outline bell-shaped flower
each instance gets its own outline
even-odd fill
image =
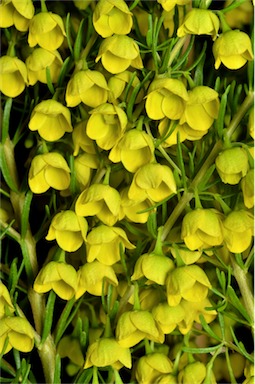
[[[89,368],[93,366],[101,367],[105,367],[110,366],[117,370],[118,370],[124,366],[130,369],[132,365],[131,354],[129,348],[123,347],[113,338],[100,338],[93,343],[89,345],[86,355],[86,358],[84,368],[85,369]]]
[[[74,297],[78,286],[78,279],[76,269],[71,265],[61,262],[51,261],[43,267],[39,272],[35,280],[33,288],[37,293],[44,293],[53,290],[61,299],[65,300],[69,300]]]
[[[99,167],[99,160],[97,155],[89,153],[83,153],[75,158],[74,161],[74,165],[75,177],[81,191],[82,191],[89,186],[91,180],[92,172],[93,169],[98,169]]]
[[[254,207],[254,169],[250,169],[245,176],[245,177],[242,178],[241,183],[241,188],[242,190],[244,203],[245,207],[249,208],[249,209]]]
[[[129,10],[128,6],[124,0],[99,0],[99,2],[97,3],[93,12],[93,24],[96,32],[104,38],[111,36],[114,34],[125,35],[129,34],[133,25],[132,14]]]
[[[27,57],[26,62],[28,77],[29,85],[34,85],[38,81],[42,83],[47,84],[46,68],[48,67],[52,83],[56,83],[58,79],[63,63],[63,61],[58,51],[48,51],[47,49],[39,48],[35,48],[31,54]]]
[[[188,94],[184,84],[181,80],[169,78],[161,78],[153,81],[149,87],[145,105],[146,111],[149,117],[154,120],[158,120],[167,117],[172,120],[176,120],[180,119],[184,112],[185,108],[185,104],[188,99]]]
[[[243,26],[252,23],[253,19],[254,11],[252,1],[248,0],[242,3],[237,7],[223,14],[227,23],[230,28],[236,28],[241,30],[245,27]],[[228,7],[232,2],[231,0],[227,0],[224,4],[224,8]]]
[[[108,97],[108,88],[106,80],[104,76],[101,72],[87,69],[75,73],[68,82],[67,85],[65,97],[66,101],[68,107],[74,107],[78,105],[82,102],[86,105],[90,107],[95,108],[106,102]]]
[[[79,249],[86,240],[86,237],[88,228],[88,224],[85,218],[80,216],[77,216],[76,213],[70,210],[66,210],[58,213],[54,216],[51,222],[48,233],[45,239],[49,241],[56,239],[59,247],[68,252],[74,252]]]
[[[147,278],[149,283],[155,283],[160,285],[164,285],[168,272],[174,269],[174,262],[169,258],[163,255],[157,254],[153,252],[151,253],[146,253],[142,255],[137,259],[132,276],[131,275],[131,280],[137,280],[143,277]]]
[[[61,358],[68,357],[71,361],[71,362],[79,367],[83,367],[84,363],[84,359],[80,343],[78,339],[70,335],[69,335],[62,337],[57,346],[57,352]]]
[[[33,349],[34,345],[34,341],[35,331],[26,318],[13,316],[7,316],[0,319],[0,353],[2,353],[7,337],[8,339],[6,349],[4,350],[4,354],[8,353],[12,348],[14,348],[22,352],[29,352]]]
[[[252,238],[254,234],[254,219],[253,215],[249,212],[245,210],[240,210],[238,211],[233,211],[228,214],[226,218],[223,222],[223,227],[224,241],[229,251],[235,253],[239,253],[243,252],[248,249],[252,242]]]
[[[76,202],[75,209],[77,215],[82,216],[96,216],[106,225],[111,226],[115,224],[118,220],[120,208],[120,196],[118,191],[108,185],[100,184],[93,184],[84,190],[79,196]]]
[[[140,32],[142,36],[146,37],[149,28],[148,23],[148,18],[149,14],[144,8],[140,7],[136,7],[132,9],[133,17],[133,19],[135,19]]]
[[[180,124],[187,123],[192,129],[202,131],[208,130],[212,125],[214,121],[218,116],[220,103],[217,92],[211,88],[207,86],[197,86],[188,92],[188,98],[183,115],[180,119]]]
[[[96,259],[103,264],[110,265],[114,264],[120,260],[120,246],[122,246],[124,252],[124,248],[130,249],[134,249],[135,247],[128,239],[126,234],[124,230],[118,227],[109,227],[105,225],[100,225],[100,226],[93,228],[87,237],[86,250],[87,248],[87,261],[90,262],[94,261]]]
[[[163,118],[159,123],[157,128],[160,135],[160,139],[162,140],[162,146],[165,147],[169,147],[177,144],[178,140],[178,135],[179,137],[179,142],[181,142],[185,141],[188,137],[187,133],[185,130],[185,126],[187,126],[187,124],[180,125],[180,124],[173,120],[169,120],[168,118]]]
[[[177,380],[176,375],[169,373],[171,374],[166,374],[160,375],[157,379],[156,383],[154,384],[178,384]]]
[[[195,265],[190,265],[188,266],[178,267],[170,271],[167,276],[166,281],[167,299],[169,306],[175,306],[179,304],[182,299],[192,302],[198,302],[204,300],[207,296],[208,290],[211,286],[210,282],[207,276],[203,270],[199,266]]]
[[[186,15],[183,22],[179,27],[177,31],[177,36],[182,37],[186,35],[210,35],[214,41],[216,39],[220,25],[219,19],[213,11],[205,9],[196,8],[192,8]]]
[[[79,154],[80,149],[81,149],[88,154],[96,154],[95,145],[94,141],[88,137],[86,131],[86,127],[87,121],[79,121],[74,127],[72,135],[74,150],[73,155],[76,156]]]
[[[127,219],[132,222],[139,223],[146,223],[151,212],[151,207],[153,203],[147,198],[146,198],[141,201],[133,200],[128,197],[128,187],[127,187],[120,191],[121,203],[119,220],[121,220],[125,217]]]
[[[190,3],[190,0],[157,0],[158,3],[161,4],[161,5],[165,11],[169,12],[170,11],[177,5],[182,6],[186,5]]]
[[[86,292],[90,293],[91,295],[98,296],[105,295],[107,292],[109,284],[114,286],[118,286],[118,280],[112,266],[100,263],[100,262],[96,260],[89,263],[84,264],[83,266],[79,268],[78,273],[78,287],[75,298],[78,299]]]
[[[119,344],[124,347],[128,348],[133,346],[137,344],[145,338],[161,344],[164,342],[164,335],[160,328],[149,311],[134,310],[122,313],[118,320],[116,328],[116,337]]]
[[[34,15],[35,9],[32,0],[15,0],[9,1],[7,0],[3,0],[0,5],[0,28],[7,28],[14,25],[17,30],[25,33],[28,29],[30,21]]]
[[[176,193],[176,185],[173,173],[168,166],[156,163],[151,163],[143,166],[135,173],[131,184],[129,189],[128,196],[131,199],[139,201],[148,198],[155,202],[158,202],[170,196],[174,193]]]
[[[101,44],[99,48],[98,56],[95,61],[97,62],[101,59],[102,64],[105,69],[109,72],[113,74],[121,73],[130,67],[141,69],[143,68],[143,64],[140,55],[139,47],[137,43],[130,37],[125,35],[115,34],[113,36],[105,38]]]
[[[28,126],[31,131],[38,131],[39,135],[44,139],[48,141],[56,141],[60,139],[66,132],[72,132],[71,115],[69,109],[59,102],[53,99],[45,100],[36,105],[32,112]]]
[[[173,364],[171,360],[163,353],[157,352],[153,352],[143,356],[139,358],[135,370],[135,376],[138,383],[143,384],[152,384],[156,383],[156,379],[163,374],[167,374],[173,372]]]
[[[155,306],[160,302],[165,299],[165,294],[163,291],[159,291],[158,287],[155,285],[149,285],[145,287],[147,288],[141,289],[139,291],[139,299],[141,310],[150,311],[152,311]],[[132,303],[134,304],[134,300]]]
[[[140,84],[140,80],[139,79],[136,75],[134,77],[134,73],[130,71],[125,71],[111,77],[108,81],[108,85],[110,92],[109,91],[109,96],[108,98],[109,102],[114,103],[118,98],[122,101],[126,101],[128,103],[130,100],[131,95],[135,87],[136,87]],[[144,91],[145,90],[141,89],[138,93],[134,102],[136,104],[141,102],[144,96]],[[126,95],[127,86],[131,87]]]
[[[0,319],[6,315],[6,314],[10,314],[14,312],[15,310],[13,305],[11,299],[9,292],[6,286],[0,281]]]
[[[125,168],[130,172],[136,172],[141,166],[151,162],[155,160],[154,155],[154,145],[153,140],[146,132],[136,129],[132,129],[126,132],[125,132],[123,136],[111,150],[109,158],[112,162],[116,163],[121,161]]]
[[[50,51],[53,51],[59,48],[62,44],[66,35],[62,18],[57,14],[50,12],[39,12],[30,20],[29,26],[28,43],[30,47],[35,47],[37,44],[41,47]]]
[[[222,222],[222,214],[214,209],[196,209],[189,212],[184,216],[182,223],[181,233],[181,237],[184,241],[188,249],[192,251],[197,250],[201,250],[215,246],[221,245],[223,241]]]
[[[248,155],[245,149],[240,147],[233,147],[224,150],[220,152],[215,161],[216,168],[219,175],[223,183],[233,185],[238,184],[241,179],[247,174],[249,167]]]
[[[28,78],[27,69],[25,63],[16,57],[12,57],[7,55],[3,55],[5,56],[0,57],[0,90],[5,96],[13,98],[19,96],[23,92],[25,88],[28,84]]]
[[[206,376],[207,371],[206,368],[205,364],[199,361],[198,361],[187,364],[183,369],[182,368],[178,374],[178,383],[182,384],[186,384],[187,382],[190,384],[202,384]]]
[[[69,187],[70,183],[70,169],[66,161],[61,154],[55,152],[37,155],[33,158],[31,164],[29,171],[28,178],[28,183],[30,188],[33,193],[44,193],[51,187],[57,190],[65,190]]]
[[[175,307],[169,306],[167,302],[163,302],[156,305],[152,310],[152,314],[164,334],[168,334],[172,332],[177,326],[185,317],[185,313],[181,305],[173,306]]]
[[[90,113],[91,115],[87,123],[86,130],[88,137],[96,141],[97,145],[101,148],[107,150],[111,149],[119,140],[123,134],[126,128],[128,122],[127,117],[123,109],[119,107],[109,103],[105,103],[94,109]]]
[[[253,56],[252,47],[250,37],[244,32],[237,30],[231,30],[221,34],[214,43],[212,49],[215,60],[215,68],[218,69],[222,63],[226,67],[233,70],[238,69],[244,66],[247,61],[253,61]]]

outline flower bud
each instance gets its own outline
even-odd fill
[[[178,375],[178,383],[182,384],[180,383],[187,384],[185,383],[194,384],[200,384],[202,383],[206,376],[206,369],[205,365],[201,362],[197,361],[196,362],[186,365],[185,368],[180,371]]]
[[[34,15],[35,9],[32,0],[14,0],[10,1],[6,0],[3,0],[0,6],[0,28],[7,28],[14,25],[17,30],[25,33],[28,29],[30,21]]]
[[[231,147],[233,148],[226,149],[219,153],[215,161],[216,168],[219,175],[223,183],[233,185],[238,184],[241,179],[247,174],[249,166],[248,157],[246,150],[240,147]]]
[[[164,303],[160,303],[155,306],[152,310],[152,314],[154,318],[164,334],[168,334],[172,332],[180,322],[184,320],[185,316],[185,312],[181,305],[176,305],[178,306],[170,307],[165,301]]]
[[[92,174],[92,170],[98,168],[99,166],[99,160],[97,155],[88,153],[83,153],[75,158],[74,161],[74,165],[75,177],[81,191],[82,191],[89,186]]]
[[[5,56],[0,57],[0,92],[7,96],[12,98],[16,97],[22,93],[27,85],[28,85],[27,70],[25,63],[16,57],[13,57],[5,55]]]
[[[173,363],[164,353],[154,352],[144,356],[140,357],[136,366],[135,373],[136,380],[141,384],[154,384],[157,378],[163,374],[171,373],[173,369]]]
[[[0,319],[4,317],[4,316],[14,312],[15,310],[11,300],[9,292],[6,286],[0,281]]]
[[[245,207],[246,207],[249,209],[254,207],[254,169],[250,169],[244,177],[242,178],[241,183],[241,188],[242,190]]]
[[[33,349],[34,345],[34,331],[27,319],[20,317],[11,317],[3,317],[0,321],[0,353],[3,353],[3,348],[8,336],[8,341],[7,346],[4,352],[4,354],[8,353],[12,348],[14,348],[22,352],[29,352]]]

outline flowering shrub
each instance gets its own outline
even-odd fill
[[[40,383],[193,384],[235,383],[250,384],[254,379],[252,338],[254,313],[252,296],[254,205],[254,167],[253,46],[252,42],[253,8],[251,0],[228,0],[220,2],[211,0],[98,0],[41,1],[29,0],[2,0],[0,7],[0,25],[2,32],[0,67],[1,117],[2,122],[0,164],[2,174],[0,220],[2,247],[0,295],[0,382]]]

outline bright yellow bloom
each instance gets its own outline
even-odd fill
[[[253,56],[252,47],[250,37],[244,32],[237,30],[233,30],[222,33],[213,44],[213,53],[215,60],[215,68],[218,69],[222,63],[226,67],[233,70],[238,69],[244,66],[247,61],[253,61]]]
[[[58,79],[59,75],[63,62],[61,57],[58,51],[48,51],[47,49],[39,48],[35,48],[31,54],[26,60],[26,63],[28,74],[29,85],[34,85],[38,81],[47,85],[46,69],[48,66],[49,70],[52,83],[56,83]]]
[[[95,154],[96,152],[93,140],[88,137],[86,131],[86,125],[87,121],[81,121],[75,125],[72,135],[73,142],[74,146],[74,150],[73,155],[76,156],[80,153],[79,152],[80,148],[85,152],[88,154]]]
[[[248,157],[246,150],[240,147],[231,147],[233,148],[226,149],[219,153],[215,161],[216,168],[219,175],[223,183],[233,185],[238,184],[241,179],[247,174],[249,166]]]
[[[101,148],[107,150],[111,149],[117,142],[123,134],[126,128],[128,122],[127,117],[123,109],[119,107],[109,103],[105,103],[94,109],[90,113],[91,115],[88,121],[87,125],[86,130],[88,137],[96,141],[97,145]]]
[[[195,265],[190,265],[188,266],[178,267],[170,271],[166,279],[167,301],[170,306],[175,306],[179,304],[182,299],[192,302],[198,302],[204,300],[207,296],[208,292],[208,288],[211,288],[211,285],[205,273],[199,266]]]
[[[89,153],[83,153],[75,158],[74,161],[74,165],[75,177],[81,191],[82,191],[89,186],[91,180],[92,172],[93,169],[97,169],[99,166],[99,160],[97,155]]]
[[[120,99],[122,101],[130,102],[129,101],[132,93],[135,87],[139,85],[140,81],[138,77],[133,75],[135,74],[130,71],[125,71],[111,77],[108,81],[108,86],[110,91],[109,94],[109,99],[108,97],[109,102],[114,103],[116,99]],[[135,104],[140,103],[142,100],[144,96],[144,91],[142,88],[138,93],[135,100]],[[130,90],[129,90],[127,95],[126,96],[126,91],[127,85],[131,83]],[[126,99],[124,97],[125,95]]]
[[[79,196],[76,202],[75,209],[77,215],[82,216],[92,216],[96,215],[105,225],[111,226],[115,224],[118,220],[120,208],[120,196],[118,191],[108,185],[100,184],[93,184],[83,191]]]
[[[176,327],[185,317],[185,312],[181,305],[178,305],[173,307],[169,306],[167,302],[163,302],[156,305],[152,310],[152,314],[159,326],[162,330],[164,334],[168,334],[172,332]]]
[[[140,55],[139,48],[136,42],[130,37],[123,35],[115,35],[105,38],[101,44],[99,48],[98,56],[95,61],[97,62],[101,59],[102,64],[105,69],[109,72],[115,74],[123,72],[131,66],[132,67],[139,69],[143,68],[143,64]]]
[[[71,123],[71,114],[68,108],[59,102],[53,99],[45,100],[36,105],[32,112],[30,120],[28,125],[30,130],[33,131],[37,130],[41,137],[48,141],[56,141],[60,139],[66,132],[72,132],[73,129]]]
[[[241,181],[241,187],[243,194],[243,196],[245,207],[250,208],[248,209],[253,208],[254,204],[254,169],[250,169],[245,176]]]
[[[34,15],[35,9],[32,0],[13,0],[11,1],[7,0],[3,0],[0,6],[0,28],[7,28],[14,25],[17,30],[24,32],[28,30],[30,20]]]
[[[28,183],[30,188],[33,193],[44,193],[51,187],[57,190],[64,190],[68,188],[70,183],[70,170],[66,161],[63,156],[56,152],[47,153],[35,156],[32,160],[28,176]]]
[[[121,161],[125,168],[130,172],[136,172],[141,166],[151,162],[155,160],[154,155],[154,145],[153,140],[146,132],[135,129],[130,129],[132,130],[127,131],[123,136],[111,150],[109,158],[112,162],[116,163]]]
[[[133,22],[132,19],[132,14],[129,10],[128,6],[124,0],[99,0],[93,12],[93,24],[96,32],[104,38],[111,36],[114,34],[125,35],[129,34],[131,30]]]
[[[154,120],[158,120],[167,117],[172,120],[176,120],[180,119],[184,112],[185,107],[185,103],[188,99],[188,95],[187,91],[183,82],[177,79],[164,78],[160,78],[153,81],[149,87],[145,105],[146,111],[149,117]]]
[[[29,26],[28,43],[30,47],[35,47],[37,44],[41,47],[48,50],[53,51],[59,48],[62,44],[66,35],[64,28],[64,24],[62,18],[57,14],[50,12],[40,12],[35,15],[31,20]]]
[[[186,5],[190,3],[190,0],[157,0],[158,3],[162,5],[163,9],[168,12],[172,10],[176,5],[182,6]]]
[[[172,9],[168,11],[164,9],[162,13],[163,18],[164,16],[163,24],[165,29],[168,29],[168,37],[173,37],[174,31],[175,31],[176,19],[175,20],[176,15],[175,8],[172,8]],[[177,4],[178,8],[178,18],[177,22],[180,26],[183,22],[185,14],[184,7],[180,5]],[[174,4],[174,1],[170,0],[168,4],[169,4],[169,9],[171,6],[173,2]],[[176,0],[179,2],[188,1],[190,4],[190,0]],[[162,5],[164,8],[163,4]]]
[[[107,101],[108,93],[108,87],[104,75],[98,71],[86,69],[75,73],[72,77],[67,84],[65,99],[68,107],[74,107],[78,105],[82,102],[86,105],[90,107],[94,108],[99,106]]]
[[[177,36],[180,37],[191,34],[198,35],[211,35],[214,41],[217,37],[217,36],[220,25],[219,19],[212,11],[205,9],[193,8],[187,13],[185,17],[182,25],[178,28],[177,32]]]
[[[151,207],[153,203],[147,198],[144,199],[140,201],[130,199],[128,196],[128,187],[127,187],[120,191],[121,203],[119,220],[121,220],[125,217],[132,222],[139,223],[146,223],[150,214],[151,210],[148,209],[151,208]],[[145,212],[140,212],[144,210],[148,210]]]
[[[12,98],[16,97],[22,93],[27,85],[28,85],[27,70],[25,63],[16,57],[12,57],[7,55],[0,58],[0,92],[7,96]]]
[[[4,354],[8,353],[12,348],[14,348],[22,352],[29,352],[33,349],[34,345],[34,331],[27,319],[20,317],[8,317],[10,316],[0,319],[0,353],[2,353],[5,342],[8,336],[8,341],[7,346],[4,352]]]
[[[118,370],[124,366],[130,369],[132,365],[131,357],[131,353],[129,349],[121,346],[115,339],[111,338],[101,338],[94,342],[93,344],[89,345],[86,355],[86,359],[84,369],[94,366],[101,367],[105,367],[110,366]]]
[[[38,274],[35,280],[33,288],[38,293],[44,293],[53,290],[61,299],[66,300],[70,300],[75,294],[78,287],[78,280],[77,273],[75,269],[72,265],[67,264],[63,262],[59,262],[51,261],[43,267]]]
[[[201,384],[205,378],[206,376],[206,367],[202,362],[198,361],[196,361],[185,366],[178,374],[178,383],[182,384],[186,384],[187,382],[190,384]]]
[[[78,216],[74,212],[70,210],[66,210],[58,213],[54,216],[51,222],[48,233],[45,239],[49,241],[56,239],[59,247],[68,252],[73,252],[80,248],[86,240],[86,236],[88,228],[88,224],[85,218]]]
[[[135,373],[136,380],[141,384],[152,384],[156,383],[157,378],[163,374],[171,373],[173,369],[173,364],[171,360],[164,354],[159,352],[156,352],[140,357],[136,366]]]
[[[11,300],[9,292],[6,286],[0,281],[0,319],[6,315],[14,312],[14,310],[15,310]]]
[[[247,0],[239,5],[239,6],[223,14],[226,20],[226,21],[230,28],[235,28],[240,29],[242,30],[245,24],[246,25],[252,23],[253,15],[253,5],[251,0]],[[226,0],[224,3],[224,8],[228,7],[231,3],[232,5],[232,0]]]
[[[160,376],[157,379],[157,384],[178,384],[177,381],[177,379],[175,375],[171,374],[164,374]]]

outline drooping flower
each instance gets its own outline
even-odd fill
[[[22,93],[28,84],[28,78],[27,69],[25,63],[16,57],[12,57],[7,55],[3,55],[5,56],[0,57],[0,92],[7,96],[12,98],[16,97]]]
[[[224,13],[224,18],[225,16],[226,21],[230,28],[237,28],[242,30],[244,26],[245,25],[249,24],[252,22],[253,14],[253,6],[252,1],[248,0],[246,0],[237,7]],[[228,7],[231,3],[231,0],[226,0],[224,4],[224,8]]]
[[[163,302],[156,305],[152,310],[152,314],[159,326],[162,330],[164,334],[168,334],[172,332],[177,326],[185,317],[185,312],[181,305],[173,306],[175,307],[169,306],[167,302]]]
[[[165,11],[169,12],[170,11],[177,5],[182,6],[186,5],[190,3],[190,0],[157,0],[158,3],[161,4],[161,5]]]
[[[74,146],[74,150],[73,155],[76,156],[80,153],[79,152],[80,148],[85,152],[88,154],[95,154],[96,152],[93,140],[88,137],[86,131],[86,127],[87,121],[82,120],[75,125],[73,130],[72,137]]]
[[[254,204],[254,169],[250,169],[244,177],[242,178],[241,183],[241,187],[243,195],[244,203],[247,208],[253,208]]]
[[[83,367],[84,363],[84,359],[80,343],[78,339],[70,335],[69,335],[62,337],[57,346],[57,352],[60,356],[61,358],[68,357],[71,361],[71,362],[79,367]]]
[[[13,306],[9,292],[6,286],[0,281],[0,319],[6,315],[6,314],[10,314],[14,312],[14,306]],[[7,313],[5,312],[8,311]]]
[[[25,33],[28,29],[30,21],[34,15],[35,9],[32,0],[14,0],[10,1],[6,0],[3,0],[0,5],[0,28],[7,28],[14,25],[17,30]]]
[[[146,223],[150,214],[151,210],[151,206],[153,205],[152,201],[147,198],[140,200],[142,201],[133,200],[128,197],[128,187],[127,187],[120,191],[121,203],[119,220],[121,220],[125,217],[132,222],[139,223]]]
[[[109,102],[114,103],[116,99],[120,99],[122,101],[124,101],[129,102],[130,100],[131,95],[135,87],[136,87],[140,84],[140,80],[139,79],[135,74],[130,71],[125,71],[110,77],[108,81],[108,86],[110,91],[109,94],[109,99],[108,97]],[[141,102],[144,96],[144,92],[142,88],[140,90],[136,96],[135,103],[136,104]],[[130,88],[127,94],[126,95],[127,88],[130,84]]]
[[[206,376],[206,367],[202,362],[198,361],[187,364],[178,374],[178,383],[182,384],[186,384],[187,382],[190,384],[201,384],[205,378]]]
[[[2,353],[7,337],[8,337],[7,347],[4,352],[4,354],[8,353],[12,348],[14,348],[22,352],[29,352],[33,349],[34,345],[34,340],[35,332],[30,324],[27,319],[21,317],[11,316],[7,316],[0,319],[0,353]]]
[[[137,381],[142,384],[152,384],[156,383],[157,378],[163,374],[171,373],[173,370],[173,364],[171,360],[163,353],[158,352],[154,352],[144,356],[140,357],[136,366],[135,371],[135,376]]]
[[[75,177],[76,181],[78,184],[81,191],[88,187],[91,179],[93,169],[97,169],[99,166],[99,160],[97,155],[89,153],[83,153],[75,158],[74,161],[74,165]]]
[[[220,152],[215,161],[216,168],[219,175],[223,183],[234,185],[239,183],[240,180],[247,174],[249,167],[248,157],[247,153],[245,149],[240,147],[233,147],[224,150]]]

